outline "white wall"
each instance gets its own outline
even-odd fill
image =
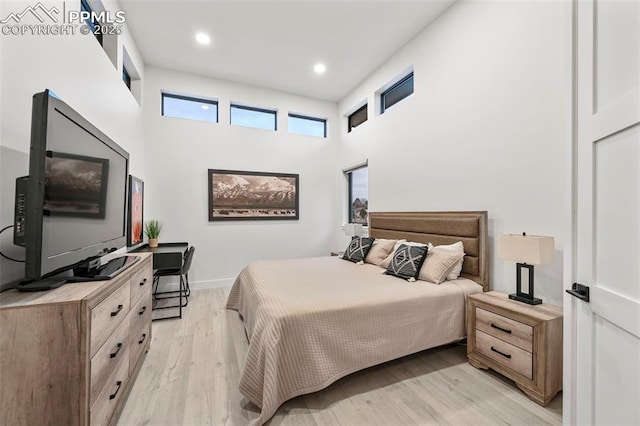
[[[1,73],[0,132],[1,189],[0,225],[12,223],[14,178],[27,172],[31,95],[49,87],[131,154],[131,173],[145,179],[145,218],[159,218],[167,224],[162,241],[188,241],[197,247],[191,281],[212,284],[228,284],[247,263],[256,259],[324,255],[347,244],[340,227],[344,217],[345,199],[341,168],[369,158],[370,210],[489,210],[492,288],[508,292],[514,291],[514,264],[496,259],[494,241],[499,234],[523,231],[556,236],[556,263],[536,268],[537,295],[558,305],[562,299],[563,256],[568,256],[570,222],[569,145],[570,117],[570,11],[564,2],[482,2],[458,2],[336,105],[279,92],[143,66],[127,31],[119,40],[118,51],[125,45],[144,81],[143,111],[121,81],[121,58],[115,66],[91,36],[0,36]],[[301,217],[297,222],[258,222],[208,223],[207,216],[207,171],[212,168],[300,173]],[[220,99],[220,123],[214,124],[160,117],[160,90],[213,97]],[[279,131],[275,132],[229,126],[229,101],[279,109]],[[373,93],[410,65],[414,65],[415,94],[380,116],[375,116]],[[326,140],[286,133],[286,111],[328,117],[330,135]],[[347,135],[343,114],[364,98],[369,98],[369,121]],[[1,260],[0,283],[18,277],[23,266]],[[10,231],[0,236],[1,249],[20,258],[21,250],[11,245]],[[0,17],[27,6],[29,2],[1,2]],[[107,9],[113,10],[118,4],[108,0]]]
[[[197,248],[189,280],[197,286],[229,286],[242,268],[252,261],[262,259],[325,256],[334,248],[331,244],[332,230],[339,229],[340,221],[333,215],[340,201],[335,192],[335,177],[333,169],[336,157],[339,130],[336,125],[337,104],[229,82],[151,67],[146,67],[145,74],[144,113],[145,145],[145,219],[156,218],[166,224],[159,242],[186,241]],[[300,220],[290,221],[208,222],[208,169],[293,173],[300,175]],[[161,116],[161,91],[219,99],[219,123],[211,123]],[[229,102],[234,102],[278,110],[278,131],[230,126]],[[326,139],[287,133],[287,115],[289,111],[328,119],[328,135]]]
[[[489,216],[491,288],[511,293],[515,291],[515,263],[496,259],[495,238],[504,233],[529,233],[555,236],[557,250],[554,264],[536,267],[536,295],[553,304],[562,305],[563,258],[570,247],[570,90],[571,86],[570,9],[562,2],[537,1],[495,2],[458,2],[403,48],[339,103],[340,118],[363,99],[369,98],[369,120],[348,134],[342,125],[339,160],[334,169],[369,158],[369,211],[488,210]],[[415,93],[382,115],[375,116],[373,93],[410,65],[414,67]],[[339,182],[336,192],[343,191],[343,185]],[[336,231],[336,241],[345,238]]]
[[[1,165],[0,224],[2,228],[13,223],[15,177],[28,174],[28,156],[30,143],[31,104],[33,95],[49,87],[68,104],[130,153],[130,172],[144,178],[144,161],[142,121],[142,109],[122,81],[121,68],[117,69],[93,36],[78,33],[74,35],[0,35],[0,118],[0,159]],[[0,259],[0,286],[22,277],[24,265]],[[134,43],[126,30],[118,40],[119,52],[125,44],[139,72],[144,74],[144,66],[140,60]],[[7,230],[0,237],[0,249],[17,258],[24,258],[24,250],[12,244],[12,230]],[[0,16],[4,18],[11,12],[20,12],[33,2],[0,2]],[[66,1],[66,10],[78,10],[79,1]],[[118,2],[110,1],[104,3],[108,10],[118,10]]]

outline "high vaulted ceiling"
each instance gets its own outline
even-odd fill
[[[285,1],[256,0],[168,1],[119,0],[119,4],[126,13],[126,21],[146,64],[263,87],[330,101],[338,101],[452,4],[456,0],[316,1],[295,0]],[[212,40],[208,47],[195,43],[195,32],[206,32]],[[313,65],[319,62],[325,63],[327,70],[321,76],[313,72]]]

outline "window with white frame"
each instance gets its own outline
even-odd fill
[[[368,226],[368,167],[366,164],[350,169],[344,171],[348,186],[348,223],[356,223]]]

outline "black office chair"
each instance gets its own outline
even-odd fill
[[[180,313],[178,317],[182,317],[182,308],[188,306],[188,299],[190,295],[190,289],[188,275],[196,248],[192,246],[184,254],[181,268],[159,269],[154,272],[153,285],[153,293],[154,301],[166,299],[179,298],[179,303],[176,305],[169,305],[157,306],[153,309],[180,308]],[[179,286],[179,290],[167,291],[159,291],[159,282],[161,277],[168,277],[170,276],[179,276],[180,281]]]

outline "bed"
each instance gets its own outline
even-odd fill
[[[283,402],[294,397],[323,389],[340,378],[359,370],[427,349],[461,340],[466,337],[465,312],[467,295],[488,290],[487,227],[487,212],[402,212],[398,213],[369,213],[369,235],[376,238],[399,239],[437,245],[463,242],[465,254],[462,272],[459,278],[436,285],[422,281],[411,282],[383,274],[380,267],[369,264],[359,265],[334,257],[261,261],[251,263],[238,276],[229,294],[226,308],[237,310],[243,321],[249,343],[248,353],[239,386],[241,393],[262,410],[253,424],[260,425],[268,421]]]

